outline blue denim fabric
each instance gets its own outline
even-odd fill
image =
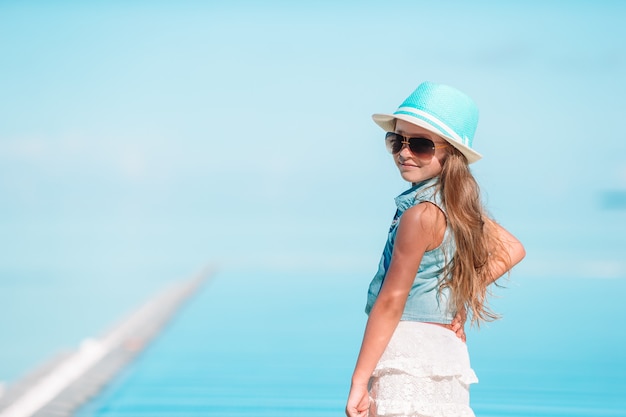
[[[455,314],[453,307],[448,305],[449,289],[438,291],[440,280],[442,279],[446,263],[451,261],[455,249],[454,240],[448,227],[445,233],[443,242],[438,248],[425,252],[422,259],[411,289],[402,315],[401,320],[441,323],[447,324],[451,322]],[[399,220],[405,210],[422,202],[429,202],[438,206],[446,214],[437,190],[437,177],[417,184],[401,194],[395,199],[397,210],[390,228],[387,241],[380,261],[378,270],[369,287],[365,312],[369,314],[375,302],[383,283],[390,264]]]

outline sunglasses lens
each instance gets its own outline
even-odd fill
[[[400,152],[402,148],[402,136],[399,135],[393,132],[389,132],[386,134],[385,141],[386,147],[389,152],[393,154]]]
[[[417,157],[421,159],[430,159],[435,153],[435,148],[434,144],[431,140],[424,138],[411,138],[409,147],[412,153]]]
[[[418,138],[408,138],[410,151],[418,158],[424,160],[430,160],[435,153],[435,145],[430,139],[417,137]],[[402,150],[404,137],[394,132],[387,132],[385,140],[387,149],[390,153],[394,154],[398,153]]]

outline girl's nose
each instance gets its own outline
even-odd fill
[[[399,154],[401,156],[405,159],[409,158],[413,155],[412,154],[408,145],[408,143],[403,143],[400,151]]]

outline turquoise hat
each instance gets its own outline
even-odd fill
[[[478,121],[478,108],[472,99],[460,91],[449,86],[430,82],[424,82],[407,98],[393,114],[373,114],[372,119],[387,132],[394,131],[397,118],[426,129],[442,137],[461,152],[467,159],[469,164],[477,161],[483,157],[472,149],[473,140]]]

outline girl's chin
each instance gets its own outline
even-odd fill
[[[424,181],[431,178],[433,177],[426,177],[423,175],[414,175],[417,173],[401,172],[401,177],[406,181],[412,183],[416,183]]]
[[[409,182],[419,182],[421,177],[420,175],[416,175],[416,173],[415,172],[405,171],[401,171],[400,174],[403,179]]]

